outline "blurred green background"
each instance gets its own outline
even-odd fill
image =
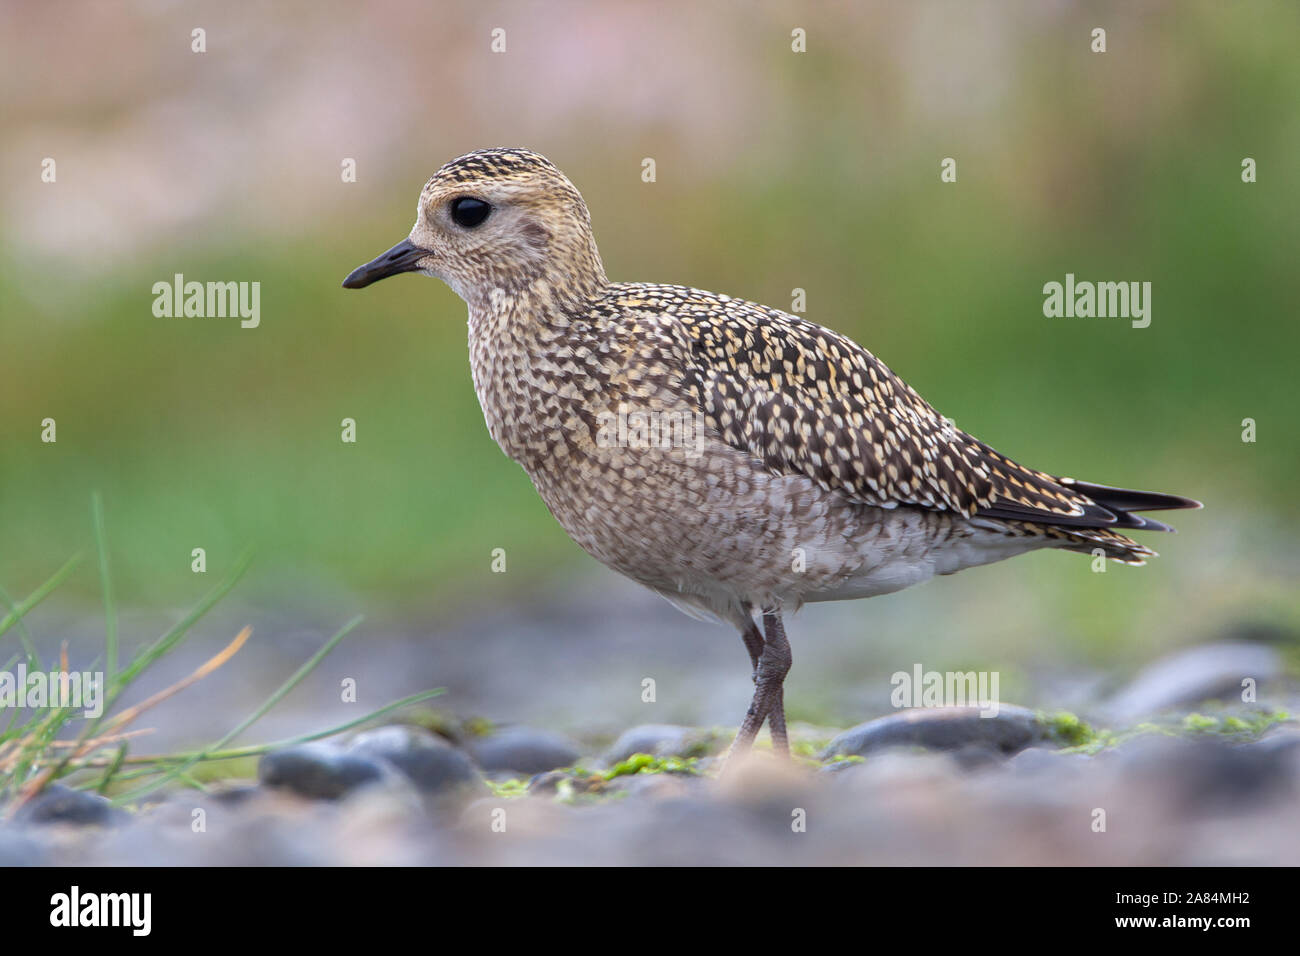
[[[238,9],[216,4],[87,5],[70,18],[56,5],[4,4],[0,171],[0,586],[25,594],[91,538],[90,494],[103,492],[120,603],[154,609],[187,604],[204,586],[189,569],[191,548],[206,548],[210,580],[250,545],[259,555],[245,597],[279,607],[426,615],[562,589],[600,571],[555,525],[526,479],[487,436],[469,377],[464,304],[440,283],[412,276],[345,293],[342,276],[407,234],[421,184],[444,161],[478,146],[527,145],[549,155],[585,193],[611,278],[691,284],[789,309],[794,287],[807,290],[808,316],[865,344],[961,426],[1026,464],[1085,479],[1192,495],[1208,509],[1175,516],[1179,537],[1143,538],[1165,555],[1146,569],[1092,574],[1084,558],[1039,554],[880,602],[919,601],[1008,653],[1049,636],[1066,654],[1108,661],[1247,625],[1297,628],[1297,400],[1300,109],[1300,6],[1286,2],[828,4],[795,11],[787,4],[298,3]],[[1041,286],[1070,272],[1081,279],[1151,281],[1154,321],[1142,331],[1119,319],[1045,319]],[[180,272],[188,279],[261,282],[261,327],[245,331],[235,319],[154,318],[151,286]],[[91,561],[65,587],[62,600],[94,604],[100,587]],[[509,574],[489,573],[492,548],[508,552]],[[942,158],[957,159],[958,182],[939,182]],[[357,419],[358,443],[340,442],[342,418]],[[39,441],[43,418],[57,419],[57,444]],[[1089,51],[1094,26],[1107,29],[1107,53]],[[1258,161],[1258,183],[1241,182],[1242,158]],[[42,158],[57,160],[57,183],[40,181]],[[206,29],[207,53],[191,52],[192,28]],[[807,30],[807,53],[790,51],[793,28]],[[642,158],[657,160],[657,182],[641,182]],[[1258,442],[1241,441],[1242,419],[1257,420]],[[506,53],[490,52],[494,27],[506,29]],[[341,182],[343,159],[356,159],[358,182]]]

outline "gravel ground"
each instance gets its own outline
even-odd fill
[[[24,809],[35,810],[0,828],[0,864],[176,865],[419,864],[768,864],[1255,865],[1300,863],[1300,733],[1286,724],[1249,743],[1150,735],[1091,756],[1034,746],[1008,758],[974,762],[935,752],[890,748],[859,762],[783,765],[763,753],[715,778],[709,760],[632,760],[622,773],[551,772],[534,776],[521,796],[500,783],[495,794],[464,752],[435,740],[418,744],[461,758],[460,769],[431,770],[440,760],[424,761],[424,775],[390,770],[370,773],[362,760],[336,775],[297,768],[261,769],[261,783],[202,797],[183,791],[134,814],[84,809],[99,799],[57,792]],[[347,763],[349,753],[314,755]]]
[[[502,608],[429,634],[413,629],[345,648],[263,726],[256,739],[279,739],[357,715],[338,701],[338,681],[352,675],[367,708],[427,686],[447,686],[437,713],[402,714],[400,724],[270,753],[256,767],[257,779],[221,782],[208,793],[177,788],[130,810],[57,784],[0,823],[0,865],[496,864],[1029,864],[1033,865],[1300,864],[1300,723],[1300,691],[1274,645],[1222,639],[1168,653],[1117,686],[1075,667],[1019,680],[1027,707],[1002,702],[995,717],[981,717],[977,708],[891,708],[888,680],[878,672],[903,658],[865,650],[868,666],[845,674],[839,649],[853,642],[851,617],[822,618],[820,654],[805,654],[808,686],[820,687],[825,712],[859,714],[855,727],[797,720],[791,724],[796,759],[787,765],[763,749],[722,769],[722,756],[750,690],[741,648],[633,592],[612,590],[542,607]],[[320,642],[317,632],[279,625],[279,634],[205,682],[205,697],[172,700],[157,713],[150,751],[211,740],[251,708]],[[142,696],[184,673],[212,647],[195,647],[138,690]],[[655,707],[645,702],[643,680],[653,675],[659,694]],[[1258,701],[1241,700],[1246,677],[1258,686]],[[84,623],[87,646],[93,646],[94,624]],[[1058,711],[1062,699],[1082,720]],[[607,633],[616,610],[620,631]]]
[[[512,725],[482,736],[435,734],[419,726],[391,725],[343,741],[304,745],[268,754],[258,765],[258,781],[219,787],[209,794],[179,789],[133,812],[112,808],[103,798],[55,786],[0,827],[0,865],[515,864],[814,864],[1251,865],[1300,863],[1300,730],[1293,720],[1261,719],[1264,709],[1205,705],[1197,716],[1163,718],[1116,737],[1093,736],[1074,722],[1004,705],[998,718],[982,719],[974,708],[923,708],[881,717],[827,739],[825,728],[793,727],[797,760],[788,764],[761,750],[720,772],[725,735],[714,729],[661,725],[635,726],[599,752],[551,731]]]

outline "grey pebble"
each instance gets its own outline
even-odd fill
[[[336,800],[363,786],[380,784],[392,778],[395,770],[379,761],[362,755],[346,752],[334,745],[313,742],[266,754],[258,764],[258,778],[264,787],[288,790],[300,796],[316,799]]]
[[[38,825],[62,823],[84,826],[109,826],[125,821],[129,816],[126,812],[113,807],[109,800],[97,794],[75,790],[64,785],[56,783],[48,786],[39,794],[18,810],[14,817],[15,823],[34,824]]]
[[[403,725],[391,725],[360,734],[352,740],[347,752],[364,758],[384,760],[393,765],[424,795],[442,795],[460,792],[476,796],[487,791],[482,775],[467,754],[423,728]]]
[[[1222,699],[1240,702],[1244,678],[1254,678],[1258,689],[1278,678],[1281,672],[1280,657],[1276,650],[1265,645],[1239,642],[1225,642],[1198,646],[1163,657],[1140,672],[1129,685],[1114,696],[1106,705],[1106,713],[1113,721],[1130,722],[1174,708],[1194,706],[1208,700]]]
[[[996,716],[982,717],[979,706],[908,709],[858,725],[838,735],[831,741],[823,755],[823,759],[839,756],[863,756],[891,747],[919,747],[953,753],[964,766],[980,765],[1000,756],[1013,754],[1045,738],[1046,732],[1034,711],[1019,706],[1002,704]]]
[[[703,756],[714,743],[713,735],[706,731],[684,726],[667,724],[643,724],[625,730],[605,753],[604,759],[611,764],[625,760],[637,753],[644,753],[657,757],[680,757]]]
[[[575,741],[559,733],[520,726],[511,726],[471,743],[469,749],[479,766],[488,771],[512,771],[519,774],[532,775],[572,765],[582,754]]]

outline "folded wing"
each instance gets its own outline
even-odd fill
[[[678,308],[677,314],[687,358],[686,375],[709,425],[731,446],[750,453],[776,473],[801,474],[855,501],[887,508],[907,505],[991,518],[1067,528],[1172,530],[1163,524],[1133,512],[1198,507],[1200,503],[1178,496],[1121,489],[1054,476],[1018,464],[949,422],[871,353],[844,336],[803,319],[751,303],[727,299],[725,313],[708,293],[693,293],[701,297],[700,309]]]

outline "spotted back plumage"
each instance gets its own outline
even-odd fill
[[[1118,516],[1052,476],[1017,464],[953,425],[875,356],[845,336],[803,319],[749,302],[673,287],[648,287],[652,302],[676,314],[689,341],[691,360],[686,380],[712,425],[728,444],[754,454],[773,470],[803,473],[825,488],[861,502],[886,508],[907,505],[957,512],[964,515],[1097,527],[1115,524]]]

